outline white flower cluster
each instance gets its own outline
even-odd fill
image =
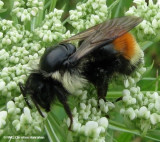
[[[136,83],[140,80],[142,75],[143,75],[146,70],[146,69],[144,66],[144,62],[142,62],[142,63],[135,73],[131,76],[133,77],[129,77],[124,81],[124,85],[126,89],[124,89],[122,95],[123,95],[122,102],[123,100],[121,111],[120,109],[120,113],[126,117],[128,119],[132,120],[132,124],[133,124],[142,130],[142,132],[146,133],[148,130],[156,127],[156,124],[160,123],[160,95],[156,92],[152,93],[148,92],[144,93],[141,91],[140,92],[140,87],[136,86]]]
[[[4,133],[4,129],[6,125],[7,113],[6,111],[1,111],[0,114],[1,118],[0,116],[0,136]]]
[[[0,90],[1,104],[6,105],[6,101],[19,95],[20,94],[19,87],[16,85],[20,82],[24,83],[26,79],[30,69],[31,69],[29,65],[29,61],[36,59],[38,59],[40,55],[42,55],[45,49],[46,48],[42,48],[40,44],[33,40],[31,43],[31,39],[34,35],[30,32],[25,30],[24,29],[20,32],[20,29],[16,28],[16,33],[23,33],[23,35],[21,34],[24,40],[13,42],[9,47],[4,44],[1,45],[0,52],[1,57],[0,58],[1,62],[0,63],[1,72],[0,75]],[[7,103],[7,109],[8,113],[7,117],[8,123],[6,124],[6,128],[12,127],[14,126],[17,132],[25,134],[31,134],[40,133],[41,131],[41,127],[43,127],[38,125],[42,125],[42,119],[41,117],[36,110],[32,111],[28,110],[23,103],[23,105],[22,105],[23,99],[22,95],[21,97],[21,101],[14,101],[16,102],[11,101]],[[5,22],[1,23],[5,30],[3,35],[7,35],[12,30],[9,29],[13,29],[15,28],[12,24],[12,22],[6,20]],[[12,40],[12,37],[17,37],[17,34],[11,34],[11,36],[7,38]],[[29,113],[30,112],[31,118],[31,119],[27,118]],[[24,108],[24,112],[23,114],[23,109],[21,106],[21,104]],[[14,129],[9,129],[10,133]],[[13,122],[13,126],[9,124]],[[27,114],[26,112],[25,110],[27,110]],[[2,110],[0,113],[3,112]],[[1,98],[6,98],[4,99]],[[14,115],[12,114],[15,113]]]
[[[1,50],[2,46],[7,46],[6,49],[9,45],[17,43],[22,40],[23,36],[24,33],[19,30],[20,27],[17,27],[21,25],[19,25],[16,27],[13,26],[13,22],[12,21],[3,19],[3,20],[0,21],[0,30],[1,28],[0,37],[0,42],[1,40],[0,44],[0,48]]]
[[[14,126],[17,132],[22,133],[28,134],[30,130],[30,134],[34,133],[38,133],[41,131],[39,127],[41,120],[41,116],[39,116],[37,110],[31,110],[31,111],[26,108],[26,102],[21,108],[21,105],[15,105],[16,102],[11,101],[9,104],[7,101],[15,97],[20,95],[20,91],[18,85],[19,82],[24,83],[31,69],[30,62],[34,61],[34,66],[37,66],[37,61],[44,52],[45,48],[50,44],[51,44],[52,40],[59,42],[63,38],[69,37],[71,33],[67,32],[65,35],[66,30],[63,26],[60,20],[62,14],[62,10],[56,10],[55,10],[46,16],[46,18],[42,24],[42,26],[32,31],[26,31],[23,25],[16,24],[12,21],[6,20],[1,20],[0,25],[1,32],[0,33],[0,71],[1,69],[0,76],[0,92],[1,102],[2,106],[5,106],[7,102],[7,110],[9,114],[9,109],[11,112],[7,117],[8,122],[5,124],[7,128]],[[25,8],[25,1],[14,1],[14,6],[17,4],[17,7],[14,7],[15,9],[18,8],[25,11],[24,6]],[[35,1],[27,0],[27,6],[32,6],[36,7],[40,1],[34,0]],[[52,34],[53,39],[51,40],[46,40],[46,37],[51,38],[51,35],[47,33],[51,29],[50,33]],[[25,117],[30,114],[32,119]],[[44,37],[39,37],[40,34],[42,32]],[[37,31],[42,29],[38,35],[37,37]],[[9,117],[14,113],[17,113],[13,117]],[[21,2],[23,5],[18,6]],[[17,103],[21,104],[21,100]],[[9,125],[13,122],[13,126]],[[23,127],[23,124],[26,125],[26,127]],[[12,129],[9,129],[11,132],[12,134]],[[34,125],[30,124],[34,122]],[[0,111],[0,113],[2,112],[4,111]],[[23,96],[22,99],[23,101]]]
[[[7,127],[13,128],[15,132],[15,133],[19,134],[21,133],[27,135],[36,134],[38,131],[38,133],[42,132],[43,128],[44,128],[43,123],[44,119],[40,116],[38,112],[34,110],[30,111],[31,110],[27,107],[25,107],[25,103],[22,95],[18,97],[16,97],[15,96],[14,101],[9,101],[7,104],[7,110],[8,114],[9,126]]]
[[[4,67],[1,72],[0,77],[1,78],[0,81],[0,91],[1,97],[4,96],[2,97],[10,98],[16,96],[18,93],[19,95],[19,90],[17,86],[18,83],[21,82],[23,83],[25,81],[27,73],[28,73],[28,69],[30,69],[27,65],[23,65],[19,64],[18,65],[11,67]]]
[[[0,0],[0,9],[2,9],[4,4],[3,1]]]
[[[156,35],[159,34],[160,28],[160,4],[159,0],[154,4],[155,3],[151,0],[148,1],[148,6],[147,3],[144,1],[146,0],[134,0],[133,2],[137,5],[135,6],[130,7],[128,11],[127,10],[126,15],[134,15],[140,17],[142,17],[144,19],[143,22],[136,27],[136,33],[135,33],[140,41],[150,40],[154,38],[155,38]],[[147,36],[144,36],[145,35]]]
[[[123,92],[123,103],[124,107],[120,109],[121,114],[122,114],[127,117],[131,120],[134,121],[135,119],[135,124],[143,131],[147,131],[148,129],[155,128],[157,124],[160,124],[160,96],[157,92],[151,93],[149,92],[143,93],[140,91],[140,87],[133,87],[129,89],[125,89]]]
[[[59,41],[68,37],[70,37],[70,33],[69,30],[66,34],[66,28],[65,28],[60,20],[63,12],[63,10],[60,10],[54,9],[54,11],[49,13],[50,14],[45,15],[45,18],[43,22],[42,26],[36,29],[35,30],[34,34],[39,37],[40,40],[47,43],[47,42],[51,43]]]
[[[70,15],[70,22],[73,27],[78,30],[78,32],[89,28],[97,24],[102,22],[107,19],[108,15],[107,7],[106,2],[106,0],[87,0],[87,2],[85,3],[81,3],[81,2],[77,4],[76,9],[77,10],[71,10],[69,11]]]
[[[124,81],[124,84],[125,88],[129,88],[136,85],[136,83],[140,80],[142,75],[143,75],[146,70],[146,68],[142,66],[136,70],[133,74],[132,76],[128,76]]]
[[[0,52],[0,66],[3,66],[7,65],[8,66],[9,53],[4,49],[1,49]],[[0,67],[1,68],[3,67]]]
[[[42,41],[41,37],[37,36],[37,31],[41,29],[45,31],[45,26],[49,25],[48,30],[52,28],[51,33],[54,32],[54,38],[55,36],[58,38],[52,40],[54,40],[57,42],[63,38],[69,37],[70,33],[68,32],[65,34],[66,31],[62,24],[60,20],[62,13],[63,12],[55,9],[55,11],[49,14],[44,21],[44,25],[38,29],[31,31],[26,31],[23,25],[16,24],[12,21],[6,20],[1,20],[0,25],[1,32],[0,33],[0,71],[1,69],[0,76],[0,88],[1,106],[7,106],[2,108],[7,108],[8,115],[6,116],[8,121],[5,125],[6,129],[14,126],[15,130],[19,133],[31,134],[40,133],[42,129],[41,125],[43,125],[41,116],[38,114],[37,110],[32,109],[31,111],[26,107],[26,103],[23,104],[23,108],[17,104],[15,105],[16,102],[10,101],[10,103],[6,103],[10,100],[20,95],[20,91],[18,85],[19,82],[24,83],[31,68],[30,62],[34,62],[34,66],[37,66],[37,61],[44,52],[45,48],[48,44],[52,44],[50,40]],[[46,37],[46,34],[50,39],[50,35],[44,32],[43,36]],[[9,129],[12,134],[14,129]],[[19,105],[22,101],[18,101]],[[30,115],[32,117],[26,117]],[[2,132],[1,127],[0,132]],[[33,1],[29,1],[32,3]],[[4,111],[0,111],[0,113],[2,112]],[[23,2],[24,1],[18,1]],[[15,115],[12,114],[15,113]],[[22,95],[22,100],[23,101]],[[4,110],[6,109],[1,109]],[[14,125],[9,125],[12,124]]]
[[[142,60],[141,58],[141,63],[138,67],[138,68],[131,76],[127,76],[124,81],[124,84],[125,88],[130,88],[137,85],[135,84],[140,80],[142,75],[145,73],[146,69],[144,66],[144,57],[143,59],[144,55],[143,51],[141,52]]]
[[[26,2],[22,0],[14,0],[13,8],[12,10],[13,14],[15,14],[22,22],[26,21],[30,21],[32,17],[35,17],[41,9],[42,11],[43,9],[43,1],[41,0],[27,0]],[[25,8],[26,7],[28,8]]]
[[[78,138],[81,138],[82,142],[84,137],[88,137],[93,142],[105,142],[105,137],[108,126],[108,122],[107,115],[108,111],[114,108],[115,107],[113,103],[109,102],[105,102],[103,99],[99,100],[99,105],[96,99],[93,97],[89,99],[87,95],[87,91],[83,91],[79,90],[76,94],[80,100],[80,104],[78,104],[78,106],[74,108],[72,112],[73,116],[73,123],[72,130]],[[69,117],[67,123],[69,127],[70,121]]]

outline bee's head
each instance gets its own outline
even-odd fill
[[[54,85],[53,81],[50,77],[46,78],[41,74],[39,73],[31,73],[26,82],[24,86],[22,83],[19,83],[19,85],[22,95],[23,95],[26,102],[29,107],[31,108],[31,106],[29,102],[28,103],[27,95],[30,95],[31,98],[38,110],[41,115],[42,116],[44,117],[41,111],[40,110],[39,106],[40,106],[46,110],[48,112],[50,110],[50,106],[52,101],[54,98],[55,94],[53,85]]]

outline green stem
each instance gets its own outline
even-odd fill
[[[143,78],[140,80],[152,81],[158,80],[156,79],[158,78],[151,78],[147,77],[149,78]],[[160,78],[158,79],[159,80],[160,80]]]
[[[34,17],[31,22],[31,31],[34,31],[36,22],[36,18]]]
[[[159,85],[159,81],[160,77],[159,76],[159,72],[157,68],[156,74],[156,78],[155,91],[158,91]]]
[[[69,21],[69,17],[67,17],[63,22],[62,24],[64,25],[65,24]]]
[[[49,1],[45,4],[44,9],[45,10],[50,6],[51,2],[52,1]]]
[[[25,30],[29,30],[30,32],[31,28],[31,22],[29,21],[24,21],[24,24]]]
[[[53,11],[54,7],[55,8],[57,1],[58,0],[51,0],[51,5],[49,10],[50,12]]]
[[[36,18],[35,24],[35,28],[42,25],[43,18],[44,10],[40,10],[38,16]]]
[[[112,11],[112,10],[120,1],[121,0],[117,0],[115,1],[108,7],[108,11]]]
[[[107,94],[107,98],[109,99],[110,98],[115,99],[113,98],[118,98],[122,96],[122,91],[109,91]],[[140,91],[145,94],[145,93],[150,92],[150,93],[154,93],[155,91]],[[158,93],[160,93],[160,91],[156,91]]]
[[[1,111],[5,110],[6,106],[2,106],[1,108],[0,106],[0,111]]]

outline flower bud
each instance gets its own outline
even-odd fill
[[[151,113],[150,120],[153,125],[154,125],[160,122],[160,115],[159,115],[155,113],[153,113],[152,115]]]
[[[105,117],[101,117],[98,121],[98,125],[103,127],[106,128],[108,127],[108,119]]]
[[[129,108],[126,110],[126,114],[129,116],[130,120],[132,120],[136,118],[136,115],[133,109],[134,108]]]

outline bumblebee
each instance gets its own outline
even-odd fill
[[[128,32],[139,24],[142,20],[141,18],[133,16],[124,16],[126,17],[117,18],[109,20],[88,29],[62,42],[57,45],[47,48],[40,60],[38,69],[33,71],[29,76],[25,84],[19,83],[20,89],[28,106],[31,107],[26,97],[29,95],[37,108],[40,114],[44,117],[43,113],[41,112],[40,107],[44,108],[48,112],[50,111],[50,107],[52,102],[57,98],[63,105],[65,110],[71,121],[69,129],[70,129],[73,121],[72,114],[69,106],[67,102],[68,95],[74,93],[78,89],[83,88],[88,82],[94,85],[97,91],[98,99],[105,99],[107,94],[108,86],[110,80],[114,74],[130,75],[138,66],[140,64],[142,56],[142,52],[133,35]],[[79,40],[81,45],[77,48],[72,44],[68,42],[73,40]]]

